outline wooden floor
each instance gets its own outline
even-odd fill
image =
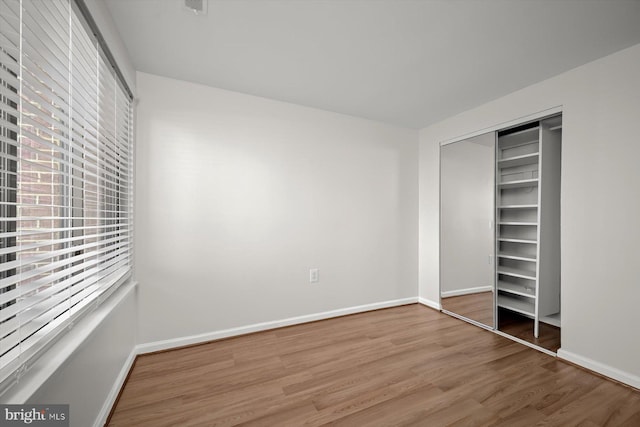
[[[441,298],[441,302],[442,308],[453,313],[456,313],[462,316],[493,328],[494,326],[494,296],[493,292],[489,291],[451,297]]]
[[[418,426],[472,425],[513,426],[640,426],[640,393],[497,335],[420,305],[409,305],[279,329],[178,350],[139,357],[110,419],[110,426],[231,426],[235,425],[288,426],[316,425],[373,426],[413,425]]]
[[[561,345],[561,332],[560,328],[540,322],[539,338],[535,338],[534,333],[533,320],[506,309],[498,308],[498,329],[503,332],[556,353]],[[490,327],[494,327],[493,292],[488,292],[477,293],[445,298],[441,299],[442,308]]]
[[[520,315],[509,310],[498,308],[498,329],[503,332],[549,350],[555,353],[561,347],[561,329],[557,327],[541,322],[539,324],[539,337],[536,339],[533,333],[534,329],[534,320],[527,317]]]

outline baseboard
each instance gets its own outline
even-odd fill
[[[280,320],[265,322],[233,328],[194,335],[159,341],[136,345],[136,354],[143,354],[196,344],[236,336],[288,326],[321,320],[380,309],[416,303],[419,301],[416,297],[407,298],[362,305],[312,314],[288,318]]]
[[[475,287],[443,292],[441,294],[442,298],[452,297],[478,293],[485,292],[489,292],[493,290],[493,286],[478,286],[480,287]]]
[[[137,355],[136,348],[133,348],[126,360],[113,385],[94,423],[94,427],[101,427],[105,425],[109,416],[111,410],[127,378],[128,374],[131,369]]]
[[[596,361],[559,348],[557,354],[558,358],[563,359],[574,364],[578,365],[605,376],[628,385],[637,389],[640,389],[640,377]]]
[[[441,306],[439,302],[435,302],[431,300],[421,297],[419,297],[418,300],[419,303],[426,306],[437,310],[441,310]]]

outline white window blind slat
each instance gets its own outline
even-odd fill
[[[75,276],[47,287],[39,292],[26,296],[21,296],[17,303],[10,306],[6,313],[0,312],[0,317],[1,321],[18,316],[18,327],[14,330],[18,331],[28,322],[34,319],[53,308],[51,302],[57,299],[64,300],[68,299],[73,295],[88,287],[113,274],[125,264],[124,260],[119,260],[108,263],[93,263],[101,265],[89,271],[93,274],[80,277]],[[4,343],[1,337],[0,343]]]
[[[101,278],[101,282],[94,282],[89,289],[81,297],[74,300],[80,300],[74,303],[68,311],[63,313],[58,317],[44,326],[30,337],[22,341],[19,351],[17,347],[9,351],[8,355],[13,357],[7,359],[12,360],[6,366],[0,366],[0,376],[7,376],[20,365],[15,362],[19,361],[18,355],[21,352],[24,357],[31,357],[41,346],[36,345],[40,342],[45,342],[56,334],[61,332],[63,327],[69,324],[69,320],[74,318],[94,302],[96,298],[91,298],[92,293],[100,292],[103,289],[108,289],[128,274],[122,269],[112,269],[111,273],[107,276]],[[4,348],[0,343],[0,349]]]
[[[68,100],[60,97],[61,95],[53,92],[53,90],[42,82],[36,80],[24,73],[21,81],[23,116],[32,120],[36,120],[40,123],[48,125],[45,129],[50,130],[49,126],[57,127],[69,122],[68,109]],[[66,96],[68,94],[61,94]]]
[[[90,234],[81,234],[81,235],[64,239],[46,240],[38,240],[37,242],[29,244],[22,244],[19,249],[20,251],[27,252],[35,250],[44,247],[53,246],[53,245],[62,243],[69,244],[75,244],[79,242],[91,240],[98,240],[101,238],[118,234],[123,234],[123,230],[126,230],[126,227],[113,227],[117,229],[108,233]],[[0,248],[0,255],[17,252],[13,246],[9,248]],[[3,270],[7,267],[2,266]],[[50,219],[49,217],[44,219]]]
[[[64,70],[67,68],[63,62],[57,63],[51,63],[45,58],[40,57],[35,53],[37,48],[33,47],[27,42],[22,45],[32,50],[31,56],[22,55],[22,81],[32,86],[39,82],[51,88],[55,93],[68,94],[68,88],[63,85],[67,82],[68,76],[60,72],[59,67]]]
[[[56,159],[59,154],[65,152],[59,144],[67,145],[70,142],[63,132],[66,130],[63,123],[47,117],[47,119],[36,119],[37,115],[44,113],[32,110],[29,105],[23,102],[23,118],[21,130],[23,138],[28,139],[31,143],[23,146],[36,155],[41,153],[49,159]],[[37,155],[34,160],[41,160]],[[28,116],[25,114],[32,113]]]
[[[100,46],[70,0],[0,0],[0,167],[0,307],[0,387],[11,382],[16,375],[78,316],[112,290],[113,286],[130,274],[133,242],[133,187],[132,112],[131,99],[124,91]]]
[[[6,271],[12,269],[18,269],[22,272],[31,271],[35,273],[47,271],[32,267],[56,257],[66,256],[75,253],[82,253],[82,255],[77,255],[72,258],[67,258],[72,262],[79,262],[90,256],[95,248],[98,248],[108,244],[116,244],[123,246],[129,243],[127,237],[122,235],[122,230],[117,230],[93,236],[82,236],[82,238],[59,239],[50,241],[45,245],[38,245],[36,248],[20,252],[22,259],[15,261],[9,261],[2,264],[0,271]],[[63,246],[63,249],[39,252],[35,249],[40,249],[44,247],[55,246]],[[63,245],[61,242],[71,243],[72,239],[76,241],[89,241],[80,245]],[[49,242],[55,242],[53,245]]]
[[[23,25],[31,23],[35,23],[38,30],[42,31],[42,35],[53,41],[55,45],[47,45],[48,50],[56,50],[56,53],[63,55],[68,52],[68,36],[70,29],[68,23],[70,16],[70,3],[65,0],[48,0],[44,2],[40,1],[35,1],[31,3],[23,3]]]
[[[104,270],[107,264],[100,257],[102,253],[94,252],[85,255],[82,260],[83,264],[70,263],[74,264],[61,274],[47,276],[29,283],[8,292],[17,300],[18,307],[13,307],[17,304],[11,305],[11,308],[6,310],[6,313],[0,312],[5,318],[9,318],[22,309],[31,305],[31,300],[18,300],[30,294],[35,290],[46,287],[49,288],[53,287],[56,289],[73,285],[79,280],[87,275],[87,271],[91,272],[87,279],[88,283],[93,279],[98,281],[99,277],[100,269],[95,270],[97,265]],[[118,256],[126,252],[129,248],[128,244],[113,252],[114,256]],[[61,281],[56,280],[66,277],[73,274],[72,278]],[[128,259],[127,257],[118,257],[118,262]],[[4,293],[0,296],[6,299]]]
[[[23,160],[24,164],[29,166],[31,168],[41,168],[42,170],[59,171],[59,167],[54,169],[52,165],[57,166],[70,166],[71,162],[57,158],[55,155],[59,153],[56,146],[49,141],[29,132],[23,132],[26,134],[30,135],[32,141],[38,142],[42,145],[49,146],[51,153],[41,151],[34,147],[26,146],[22,149],[36,154],[40,154],[41,157],[51,162],[48,163],[38,163],[25,159]],[[89,172],[93,170],[97,170],[98,164],[91,166],[91,163],[87,163],[87,167],[84,171],[91,176],[95,177],[104,176],[116,177],[116,175],[105,171],[101,171],[101,174]],[[71,160],[82,161],[82,157],[78,155],[71,155]],[[122,160],[127,160],[129,156],[122,155]],[[122,176],[126,176],[128,175],[125,171]],[[88,159],[92,160],[91,157],[87,156]],[[97,163],[98,157],[95,157]],[[25,179],[29,179],[27,176]]]
[[[19,22],[13,22],[4,15],[0,15],[0,43],[6,49],[4,50],[14,57],[7,60],[6,54],[4,52],[1,57],[3,61],[8,63],[7,68],[14,64],[14,71],[17,71],[18,62],[14,60],[18,56],[19,50],[19,30],[16,29],[19,25]],[[16,21],[20,21],[17,18]]]
[[[34,231],[35,230],[20,232],[12,232],[0,233],[0,238],[13,238],[21,236],[24,237],[32,237],[40,235],[52,234],[57,233],[61,234],[65,232],[76,230],[82,231],[85,230],[100,230],[104,225],[87,225],[87,226],[51,228],[40,228]],[[122,222],[113,226],[115,227],[119,227],[123,229],[130,226],[128,223]],[[98,218],[103,219],[103,216]]]
[[[2,48],[0,51],[0,60],[3,64],[3,68],[7,70],[7,81],[3,84],[9,84],[16,88],[17,88],[18,78],[20,65],[16,58],[19,57],[19,49],[17,44],[13,45],[14,42],[7,36],[5,30],[7,29],[0,26],[0,41]]]
[[[29,36],[21,39],[22,44],[21,67],[23,74],[23,79],[29,79],[41,82],[51,88],[53,92],[68,94],[70,89],[66,83],[69,77],[68,72],[68,67],[69,53],[57,57],[55,53],[44,50],[51,41],[46,39],[46,36],[42,37],[33,34]],[[29,31],[29,27],[23,26],[23,34]]]
[[[6,133],[7,131],[18,133],[19,131],[19,127],[10,121],[9,122],[10,117],[6,118],[4,118],[0,119],[0,124]],[[3,135],[1,139],[5,144],[11,144],[14,142]],[[10,153],[8,156],[12,156]]]
[[[34,154],[39,154],[42,159],[49,161],[48,163],[38,163],[28,160],[23,161],[31,168],[36,168],[47,169],[50,171],[58,171],[60,166],[70,167],[72,162],[57,157],[60,153],[64,153],[64,150],[59,149],[59,146],[46,139],[46,135],[39,135],[28,131],[23,133],[29,136],[31,141],[36,142],[45,147],[44,152],[41,148],[30,146],[25,146],[24,150],[28,151]],[[128,172],[124,172],[119,176],[114,173],[107,171],[102,171],[100,176],[118,179],[128,176]],[[102,159],[106,166],[110,166],[111,162],[108,156],[103,155]],[[75,155],[70,155],[71,160],[81,161],[82,157]],[[121,162],[127,160],[129,157],[123,154],[119,156]],[[67,142],[67,138],[60,138],[60,142]],[[98,176],[100,175],[94,173],[93,176]],[[32,122],[27,120],[28,124]]]
[[[0,85],[0,95],[3,99],[3,102],[6,104],[7,100],[17,104],[19,102],[19,98],[16,93],[10,89],[6,89]],[[12,82],[10,73],[4,69],[0,68],[0,79],[5,82],[9,85],[13,83],[17,86],[18,81]]]
[[[21,251],[18,253],[22,255],[19,260],[11,261],[6,262],[0,265],[0,272],[15,269],[20,269],[23,271],[29,271],[23,266],[33,266],[47,261],[52,258],[64,256],[81,251],[88,251],[96,247],[112,243],[121,243],[124,239],[121,235],[121,230],[107,232],[95,236],[96,242],[74,245],[68,245],[65,243],[77,242],[83,240],[88,240],[86,237],[50,240],[46,245],[40,245],[36,247],[31,246],[27,251],[24,247],[25,245],[21,245]],[[63,249],[44,251],[35,250],[56,245],[61,245]],[[81,257],[74,257],[73,262],[82,261],[86,256]]]

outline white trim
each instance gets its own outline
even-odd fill
[[[11,385],[0,396],[3,403],[14,404],[22,404],[28,401],[72,356],[99,327],[102,323],[125,298],[137,287],[137,281],[130,281],[120,286],[101,304],[93,311],[84,315],[73,328],[66,333],[41,355],[18,382]]]
[[[115,381],[94,423],[94,427],[101,427],[106,425],[107,419],[116,400],[120,392],[123,387],[129,373],[137,356],[135,346],[129,355]]]
[[[472,137],[481,135],[486,133],[493,132],[507,128],[527,122],[536,120],[563,112],[563,105],[552,107],[532,114],[520,117],[475,131],[440,142],[440,146],[444,146],[453,143],[461,141]]]
[[[321,320],[374,310],[417,303],[417,297],[406,298],[356,306],[312,314],[265,322],[233,328],[159,341],[142,344],[137,345],[135,349],[138,355],[158,351],[196,344],[236,336],[288,326]]]
[[[112,409],[115,404],[119,394],[122,389],[131,369],[132,368],[137,356],[135,346],[129,354],[129,356],[122,366],[122,368],[108,394],[97,417],[93,424],[94,427],[101,427],[107,424],[107,420]]]
[[[421,297],[418,298],[418,303],[434,309],[439,311],[441,310],[441,306],[439,302],[437,302]]]
[[[562,359],[593,371],[610,378],[629,385],[637,389],[640,389],[640,376],[635,375],[610,366],[563,349],[558,349],[558,358]]]
[[[489,292],[493,290],[493,286],[489,285],[490,286],[482,286],[463,289],[449,291],[445,291],[441,292],[441,297],[444,298],[452,297],[485,292]]]

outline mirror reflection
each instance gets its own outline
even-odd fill
[[[440,279],[441,305],[444,310],[493,328],[494,320],[494,216],[495,133],[491,132],[461,141],[441,146],[440,153],[441,164],[440,171],[441,194]]]

